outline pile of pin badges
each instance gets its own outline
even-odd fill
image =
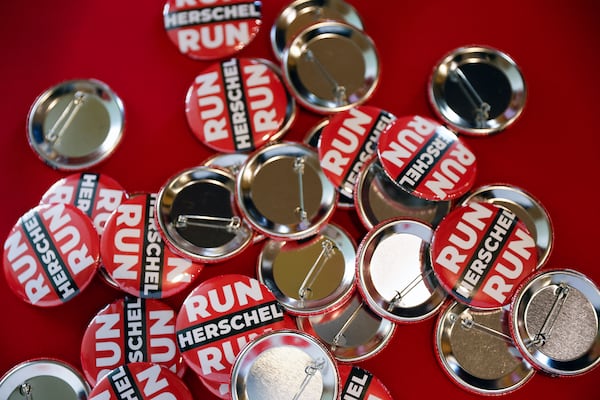
[[[88,214],[96,229],[87,243],[99,242],[99,250],[88,256],[87,271],[98,268],[109,283],[129,295],[106,306],[91,321],[81,346],[85,379],[62,362],[36,359],[10,371],[0,382],[0,395],[8,389],[23,397],[55,386],[53,376],[77,396],[102,396],[118,387],[134,391],[150,376],[178,392],[178,398],[192,398],[178,379],[183,367],[190,368],[213,394],[222,398],[281,398],[284,389],[290,398],[335,398],[342,393],[358,397],[372,376],[351,363],[378,355],[402,323],[414,323],[436,316],[435,343],[440,365],[458,385],[478,393],[499,394],[519,388],[539,370],[552,375],[574,375],[588,371],[598,364],[598,288],[574,269],[541,270],[552,248],[552,228],[547,213],[538,201],[521,189],[502,184],[472,189],[476,159],[454,132],[482,136],[505,129],[519,116],[525,99],[524,83],[513,62],[502,53],[485,47],[460,48],[444,57],[432,74],[429,95],[435,113],[447,126],[421,116],[398,117],[367,103],[378,81],[376,52],[351,7],[341,1],[296,1],[282,11],[272,30],[272,45],[281,65],[258,59],[231,59],[214,64],[199,75],[188,91],[186,113],[192,132],[210,148],[224,153],[171,177],[156,194],[129,194],[119,187],[102,190],[98,181],[111,179],[97,174],[77,174],[53,186],[40,205],[25,215],[7,240],[15,251],[4,254],[26,266],[16,243],[27,235],[34,248],[42,225],[53,231],[52,217],[80,220],[92,201],[109,206],[100,217]],[[119,99],[112,102],[118,129],[103,129],[92,149],[67,140],[76,130],[76,118],[95,97],[84,94],[89,81],[49,91],[55,96],[67,94],[55,111],[31,113],[31,147],[54,168],[87,170],[116,147],[122,132],[123,111]],[[91,349],[114,349],[111,335],[128,338],[118,352],[138,358],[140,330],[160,320],[164,332],[148,332],[147,338],[177,348],[175,357],[149,352],[147,358],[167,365],[125,363]],[[257,264],[257,279],[236,274],[197,283],[201,268],[239,255],[251,242],[264,246]],[[30,286],[14,283],[22,299],[41,306],[56,306],[85,288],[85,284],[51,273],[57,295],[47,300]],[[279,141],[294,120],[294,100],[306,109],[331,116],[307,135],[306,144]],[[193,52],[203,35],[186,21],[193,13],[177,13],[170,2],[164,7],[170,37],[185,39],[179,50]],[[252,81],[245,99],[256,102],[227,133],[219,129],[223,116],[214,111],[226,104],[241,105],[236,91],[245,78]],[[368,232],[357,245],[342,228],[328,223],[336,208],[355,209]],[[172,295],[196,283],[179,311],[165,309],[157,299]],[[276,118],[266,119],[265,85],[277,99],[284,99]],[[437,158],[436,179],[428,181],[422,163]],[[259,14],[260,2],[235,9],[254,20]],[[244,44],[221,54],[188,54],[200,60],[230,56]],[[364,69],[357,74],[338,62],[346,56]],[[117,317],[128,321],[124,332],[116,333],[113,323]],[[59,226],[57,247],[71,251]],[[488,262],[495,273],[479,274],[482,262]],[[227,351],[217,355],[210,343],[219,343]],[[221,98],[213,92],[218,85],[226,88]],[[28,281],[24,274],[12,276],[14,282]],[[379,382],[379,398],[390,397]],[[257,124],[245,131],[244,118]],[[505,248],[495,249],[503,232]],[[140,231],[154,239],[138,241]],[[258,26],[250,23],[249,41]]]

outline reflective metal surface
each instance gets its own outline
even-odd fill
[[[334,225],[328,223],[314,238],[305,243],[270,240],[265,244],[259,256],[258,263],[258,279],[267,286],[279,301],[290,313],[304,315],[319,313],[335,307],[344,302],[351,293],[354,287],[356,246],[346,232]],[[302,287],[306,289],[303,294]]]
[[[438,311],[446,298],[446,293],[439,284],[433,273],[429,257],[429,248],[433,231],[429,225],[415,220],[403,219],[391,219],[383,222],[369,231],[360,243],[357,255],[358,281],[359,288],[369,306],[379,315],[397,322],[415,322],[431,316]]]
[[[501,131],[510,125],[521,115],[526,99],[526,89],[524,79],[516,63],[506,54],[496,49],[484,46],[470,46],[456,49],[444,56],[435,67],[429,82],[428,93],[430,102],[435,112],[452,127],[462,133],[474,135],[486,135]]]
[[[244,348],[237,357],[232,370],[231,387],[232,400],[269,400],[292,399],[319,400],[336,400],[339,392],[339,376],[335,361],[327,350],[311,336],[297,331],[280,330],[268,333],[255,339]]]
[[[236,193],[237,203],[245,217],[256,230],[270,237],[286,240],[294,240],[306,238],[315,234],[331,217],[335,208],[337,194],[333,186],[322,172],[316,153],[305,145],[291,142],[281,142],[266,146],[252,154],[238,174]]]
[[[294,37],[305,28],[315,23],[326,20],[334,20],[344,22],[363,30],[363,25],[360,17],[354,8],[347,2],[340,0],[295,0],[280,12],[273,25],[270,32],[271,44],[275,56],[281,59],[284,51]]]
[[[298,34],[283,53],[283,67],[284,77],[299,103],[312,111],[320,113],[330,113],[348,109],[367,100],[373,93],[379,81],[380,68],[378,55],[374,43],[364,32],[350,25],[332,21],[313,24]]]
[[[168,180],[159,192],[156,205],[158,222],[164,239],[178,252],[193,259],[205,262],[217,262],[234,256],[251,243],[253,234],[249,226],[238,216],[234,201],[235,179],[231,173],[223,169],[201,166],[183,171]],[[182,220],[191,219],[189,224],[181,224]],[[197,218],[202,223],[195,223]]]
[[[535,366],[552,375],[577,375],[588,371],[600,364],[600,291],[596,285],[580,272],[567,269],[561,270],[555,269],[539,273],[530,279],[515,295],[512,307],[512,317],[511,322],[516,344],[525,357]]]
[[[0,398],[8,400],[54,400],[58,399],[65,400],[86,400],[91,389],[81,374],[70,366],[60,361],[51,359],[36,359],[19,364],[4,374],[0,381]]]
[[[340,308],[314,316],[297,318],[298,327],[316,337],[329,347],[337,360],[344,362],[352,362],[364,360],[374,356],[384,349],[393,336],[396,326],[391,320],[380,317],[364,302],[357,291],[351,299]]]
[[[366,163],[358,176],[355,189],[355,198],[356,210],[363,225],[368,229],[387,219],[400,217],[418,219],[435,227],[450,210],[452,205],[452,201],[433,201],[420,198],[412,195],[390,180],[376,157]]]
[[[482,394],[502,394],[516,390],[527,382],[534,376],[535,370],[520,356],[509,335],[508,322],[509,315],[507,307],[493,310],[477,310],[456,302],[451,302],[440,315],[437,322],[435,332],[435,344],[436,354],[441,364],[451,379],[466,390]]]
[[[124,128],[124,107],[120,98],[105,83],[95,80],[74,80],[61,83],[48,89],[37,98],[29,111],[27,123],[29,144],[41,159],[54,168],[65,170],[81,170],[96,165],[112,154],[121,140]]]

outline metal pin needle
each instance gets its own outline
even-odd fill
[[[409,284],[400,291],[396,291],[396,295],[391,299],[387,310],[390,311],[408,294],[420,283],[428,276],[432,273],[433,269],[429,269],[428,271],[422,274],[417,275],[413,280],[408,283]]]
[[[342,105],[347,103],[346,88],[338,83],[329,72],[323,65],[310,49],[306,49],[306,50],[303,54],[306,59],[310,62],[317,66],[318,69],[322,76],[324,76],[329,83],[333,86],[334,90],[335,101],[337,105]]]
[[[204,227],[227,230],[229,232],[235,231],[241,227],[241,220],[237,215],[230,218],[209,216],[193,215],[179,215],[175,222],[175,228],[184,228],[188,226],[193,226]]]
[[[64,132],[72,122],[80,108],[84,103],[88,96],[84,92],[76,91],[73,98],[67,105],[46,135],[46,138],[49,142],[54,143],[58,141],[64,133]]]
[[[458,318],[455,314],[450,314],[449,317],[451,321],[455,321],[460,317],[460,323],[462,328],[469,330],[474,329],[480,332],[485,333],[502,340],[508,343],[512,344],[513,342],[512,338],[508,335],[484,325],[477,322],[473,319],[472,315],[467,312],[463,312]]]
[[[549,311],[545,318],[541,327],[531,343],[537,346],[544,346],[548,338],[557,319],[561,309],[569,293],[569,287],[564,283],[560,283],[555,292],[555,298]]]
[[[363,307],[363,303],[361,302],[352,313],[348,319],[344,323],[336,335],[334,336],[332,345],[330,350],[335,351],[345,333],[354,320],[357,318],[358,314]]]
[[[304,371],[306,375],[301,384],[298,390],[294,396],[292,400],[298,400],[301,394],[302,394],[312,378],[318,371],[322,370],[325,365],[325,360],[322,358],[320,358],[316,361],[312,361],[305,367]]]
[[[320,273],[325,263],[334,252],[334,245],[331,241],[326,239],[322,243],[322,250],[316,260],[311,267],[305,278],[302,283],[298,291],[298,294],[302,302],[304,301],[308,292],[312,292],[311,288],[315,281],[317,277]]]
[[[304,157],[297,157],[294,161],[294,167],[293,165],[294,170],[297,174],[298,178],[299,194],[299,205],[296,209],[296,211],[299,215],[301,222],[307,221],[307,213],[305,209],[304,201],[303,178],[304,171],[305,161]]]
[[[482,99],[471,83],[460,68],[457,67],[450,72],[449,76],[452,81],[457,83],[459,87],[465,96],[470,102],[474,108],[476,113],[476,122],[482,127],[489,118],[490,105]]]

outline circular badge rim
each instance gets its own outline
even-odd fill
[[[441,308],[448,297],[441,284],[432,290],[428,299],[424,302],[412,308],[418,310],[425,305],[430,304],[432,299],[438,293],[441,297],[439,303],[433,306],[432,309],[415,317],[409,317],[392,313],[387,308],[392,304],[387,300],[382,297],[374,286],[372,282],[367,282],[367,275],[365,261],[366,252],[373,246],[381,242],[382,237],[389,236],[388,234],[407,233],[406,230],[398,231],[398,225],[402,225],[409,224],[419,230],[424,229],[430,231],[430,238],[425,238],[417,235],[416,233],[408,232],[431,244],[434,230],[431,225],[416,219],[402,218],[393,218],[384,220],[372,228],[365,236],[358,247],[356,259],[357,278],[358,282],[357,287],[363,298],[367,303],[370,309],[383,318],[392,320],[397,323],[416,323],[427,319],[435,315]],[[388,307],[382,307],[381,303],[385,304]],[[424,257],[428,257],[427,253]],[[432,265],[432,273],[434,274]]]
[[[232,400],[251,400],[246,397],[242,397],[238,396],[237,385],[241,378],[240,373],[247,356],[252,350],[256,346],[266,341],[267,342],[275,340],[273,348],[281,344],[276,342],[277,336],[294,336],[300,338],[314,349],[323,353],[327,360],[332,371],[332,377],[333,381],[330,390],[322,394],[320,400],[336,400],[341,390],[339,372],[336,359],[332,355],[330,351],[316,338],[302,331],[294,329],[279,329],[281,330],[270,331],[262,334],[250,341],[240,352],[233,363],[230,376],[231,380],[230,391]]]
[[[269,36],[273,53],[277,60],[282,60],[284,52],[289,43],[285,40],[285,34],[287,30],[296,18],[301,15],[310,13],[312,9],[334,9],[337,11],[342,11],[340,18],[324,17],[326,18],[319,17],[317,21],[332,20],[344,22],[354,26],[361,30],[365,30],[361,17],[352,5],[344,1],[318,0],[295,0],[281,10],[275,19],[270,31]],[[309,12],[300,13],[305,9],[309,9]],[[296,34],[308,26],[308,25],[300,29]]]
[[[371,98],[378,86],[380,78],[381,69],[378,52],[374,42],[366,33],[351,25],[337,21],[323,21],[309,26],[296,35],[283,54],[282,61],[282,67],[284,74],[284,80],[290,91],[301,105],[313,112],[320,114],[329,114],[346,110],[363,103]],[[347,37],[354,42],[361,51],[366,66],[363,81],[367,78],[372,82],[358,100],[340,105],[330,105],[333,101],[320,98],[311,93],[303,93],[304,85],[300,87],[293,82],[302,82],[294,78],[296,61],[298,55],[304,54],[302,49],[306,47],[309,40],[318,40],[319,35],[338,35],[338,37]],[[340,34],[342,31],[345,35]]]
[[[430,105],[436,115],[449,125],[461,133],[472,136],[485,136],[498,133],[512,125],[521,115],[525,106],[527,95],[527,89],[523,74],[514,60],[506,53],[493,47],[485,45],[470,45],[457,48],[447,53],[434,67],[429,79],[427,91]],[[486,63],[496,67],[502,71],[509,82],[511,89],[511,100],[507,109],[496,118],[486,120],[485,127],[481,128],[472,127],[466,120],[453,111],[446,101],[444,93],[444,87],[448,73],[456,64],[463,64],[465,59],[473,63]],[[510,110],[512,115],[509,119],[502,117]]]
[[[373,172],[373,168],[379,168],[383,177],[400,192],[408,196],[412,196],[417,201],[421,201],[432,205],[436,205],[441,207],[445,205],[447,209],[444,216],[448,214],[453,207],[455,202],[454,200],[428,200],[417,196],[413,196],[390,179],[388,175],[380,164],[377,154],[374,154],[370,159],[365,162],[363,167],[359,173],[355,184],[354,195],[354,202],[357,214],[362,224],[369,230],[387,218],[375,221],[370,219],[366,210],[367,208],[372,210],[372,207],[365,207],[365,204],[371,204],[365,201],[370,193],[363,191],[369,187],[377,175]],[[433,226],[438,225],[417,217],[413,215],[409,216],[402,216],[398,215],[397,217],[418,219]],[[387,202],[396,202],[386,196],[381,198]],[[441,222],[443,216],[438,218]],[[385,191],[381,194],[387,194]]]
[[[263,147],[252,153],[237,175],[235,195],[237,204],[241,213],[252,227],[259,232],[270,238],[282,240],[295,240],[304,239],[317,233],[331,218],[336,208],[338,193],[321,170],[316,152],[306,145],[298,142],[286,141],[272,143]],[[264,161],[274,157],[299,156],[307,156],[306,161],[314,166],[314,170],[320,179],[323,190],[319,209],[314,221],[310,221],[310,226],[305,229],[296,229],[294,224],[281,224],[265,218],[263,223],[252,218],[252,212],[259,213],[257,209],[252,207],[254,203],[251,194],[252,182],[256,171],[264,165]],[[287,228],[281,232],[282,227]],[[271,227],[265,225],[273,225]]]
[[[74,391],[77,398],[86,398],[91,391],[91,387],[80,372],[75,367],[68,363],[55,358],[34,358],[20,363],[14,366],[0,377],[0,398],[6,398],[18,387],[28,379],[44,376],[50,376],[58,379],[64,382]],[[35,371],[38,367],[42,367],[44,371]],[[61,373],[69,375],[67,381]],[[15,385],[8,385],[17,381],[19,382]],[[36,374],[36,372],[43,372],[43,374]]]
[[[565,279],[569,279],[569,284],[582,293],[591,291],[597,295],[595,299],[587,299],[596,311],[596,316],[600,315],[600,289],[590,278],[578,271],[568,268],[563,269],[553,268],[544,271],[540,271],[534,274],[516,291],[510,306],[511,316],[509,320],[511,333],[516,346],[520,352],[535,368],[543,371],[553,376],[577,376],[591,371],[600,365],[600,320],[596,319],[597,331],[593,344],[585,354],[574,360],[564,361],[553,360],[539,351],[529,352],[535,346],[528,346],[526,342],[530,337],[525,326],[524,315],[529,303],[524,304],[543,288],[562,282],[555,279],[561,276]],[[575,369],[583,358],[589,357],[595,346],[596,350],[596,359],[583,367]],[[582,287],[587,287],[586,291],[579,290]],[[553,363],[559,364],[554,367]],[[563,369],[558,367],[562,365]]]
[[[522,188],[512,185],[499,183],[486,185],[476,188],[465,196],[461,201],[460,205],[465,205],[471,201],[481,201],[498,205],[502,205],[514,213],[510,206],[518,207],[531,217],[535,227],[536,233],[536,245],[538,249],[538,269],[545,265],[554,247],[554,234],[553,223],[547,210],[539,200]],[[542,241],[537,233],[541,231],[546,231],[548,239],[547,241]]]
[[[29,109],[26,123],[28,144],[38,158],[52,168],[62,171],[68,171],[72,172],[85,170],[103,162],[115,152],[122,140],[125,128],[125,108],[122,100],[112,88],[102,81],[92,78],[88,79],[75,79],[63,81],[47,89],[39,95]],[[65,156],[53,150],[54,146],[45,139],[44,129],[47,107],[57,96],[78,91],[82,91],[98,98],[106,109],[110,120],[110,124],[105,138],[99,147],[89,154],[77,157]],[[37,138],[35,133],[38,129],[43,133],[43,138]],[[97,93],[104,94],[98,97]]]
[[[208,263],[215,263],[229,259],[239,254],[251,244],[254,235],[252,230],[247,225],[245,220],[241,218],[240,234],[236,234],[234,239],[240,237],[244,231],[248,231],[247,237],[240,240],[233,240],[219,247],[211,248],[212,255],[204,253],[206,248],[202,248],[189,242],[182,237],[175,235],[176,229],[170,219],[170,211],[173,200],[167,206],[164,200],[168,192],[174,192],[173,199],[178,193],[189,185],[202,180],[215,181],[221,183],[235,198],[235,176],[225,168],[219,168],[202,165],[183,170],[169,178],[157,194],[155,210],[155,219],[158,223],[158,229],[165,242],[172,248],[174,252],[193,261]],[[238,211],[234,200],[232,203],[232,211],[235,216]],[[200,177],[193,176],[200,172]],[[230,243],[235,242],[235,246]]]
[[[452,364],[448,363],[446,353],[442,353],[444,349],[448,347],[444,345],[443,340],[447,335],[442,335],[441,330],[445,331],[444,327],[444,323],[447,319],[448,313],[456,307],[461,307],[464,309],[471,309],[478,312],[486,313],[496,311],[501,309],[508,314],[508,306],[493,309],[483,310],[474,308],[458,302],[454,300],[449,300],[440,313],[435,323],[433,339],[434,345],[434,352],[437,360],[442,369],[447,376],[460,387],[472,393],[487,395],[501,395],[510,393],[520,388],[528,382],[535,376],[536,371],[527,361],[523,356],[522,360],[523,366],[527,372],[522,379],[512,386],[497,390],[478,387],[473,383],[460,378],[456,373],[457,367],[462,372],[473,378],[478,382],[484,381],[484,380],[468,374],[468,371],[462,369],[458,363]],[[515,349],[518,346],[513,345]]]
[[[378,314],[367,304],[363,302],[363,298],[359,291],[354,291],[344,304],[333,310],[329,311],[334,313],[342,310],[346,307],[349,307],[355,299],[358,301],[358,307],[363,307],[365,311],[380,319],[380,324],[374,335],[382,339],[374,346],[362,354],[351,356],[343,356],[331,349],[331,345],[316,332],[314,320],[323,317],[327,317],[327,312],[308,316],[300,316],[296,317],[296,322],[298,329],[311,335],[318,339],[332,353],[334,358],[339,361],[345,363],[350,363],[359,362],[373,358],[385,349],[392,340],[396,331],[397,325],[395,322],[387,318],[384,318]]]
[[[341,250],[345,265],[344,272],[341,280],[334,292],[323,298],[308,303],[316,303],[311,306],[303,307],[299,305],[300,301],[285,295],[279,288],[275,280],[273,273],[274,262],[286,242],[272,239],[266,242],[258,256],[257,269],[257,276],[260,282],[269,288],[275,297],[290,314],[298,316],[308,316],[323,313],[342,305],[353,293],[355,286],[355,267],[356,245],[353,239],[345,230],[338,226],[330,223],[322,228],[310,242],[320,240],[319,236],[336,242],[336,248]],[[265,252],[268,245],[275,246],[270,252]],[[342,246],[338,246],[340,242]]]

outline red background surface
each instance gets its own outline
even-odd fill
[[[518,186],[537,196],[549,211],[555,230],[555,248],[545,267],[572,267],[600,283],[596,230],[600,222],[597,210],[599,151],[598,117],[600,86],[600,29],[598,7],[595,1],[508,1],[485,3],[478,1],[377,2],[351,1],[362,16],[365,29],[377,45],[383,68],[379,88],[369,104],[379,106],[399,116],[409,114],[433,116],[426,99],[426,82],[433,66],[450,49],[469,44],[486,44],[507,52],[519,63],[528,85],[527,105],[520,119],[506,131],[491,137],[465,139],[478,158],[477,186],[500,181]],[[25,122],[29,107],[42,91],[66,79],[95,78],[104,81],[120,95],[126,106],[126,132],[120,147],[107,161],[92,170],[112,176],[130,191],[156,191],[174,173],[198,164],[213,153],[192,136],[184,116],[184,95],[196,75],[208,64],[183,57],[163,32],[162,0],[138,2],[57,0],[29,2],[5,2],[2,7],[2,20],[0,76],[3,90],[0,111],[0,169],[1,207],[0,230],[3,240],[19,217],[38,202],[47,188],[67,173],[53,170],[38,160],[27,144]],[[0,332],[0,375],[19,362],[35,357],[56,357],[79,367],[79,345],[87,323],[101,307],[122,295],[96,278],[90,287],[72,301],[52,309],[37,308],[21,302],[0,278],[1,327]],[[395,399],[414,399],[425,397],[474,398],[447,378],[437,363],[432,346],[434,319],[408,326],[400,326],[391,344],[378,356],[360,364],[384,381]],[[505,399],[556,398],[598,398],[599,368],[583,376],[559,379],[539,374]],[[273,59],[268,34],[273,21],[287,1],[263,1],[263,27],[253,42],[238,55]],[[240,272],[253,276],[260,243],[231,261],[205,268],[200,280],[217,274]],[[322,117],[300,109],[296,121],[285,138],[299,141]],[[358,243],[365,232],[354,211],[338,210],[332,221],[345,227]],[[213,399],[189,370],[185,378],[196,399]],[[177,310],[186,293],[165,300]]]

